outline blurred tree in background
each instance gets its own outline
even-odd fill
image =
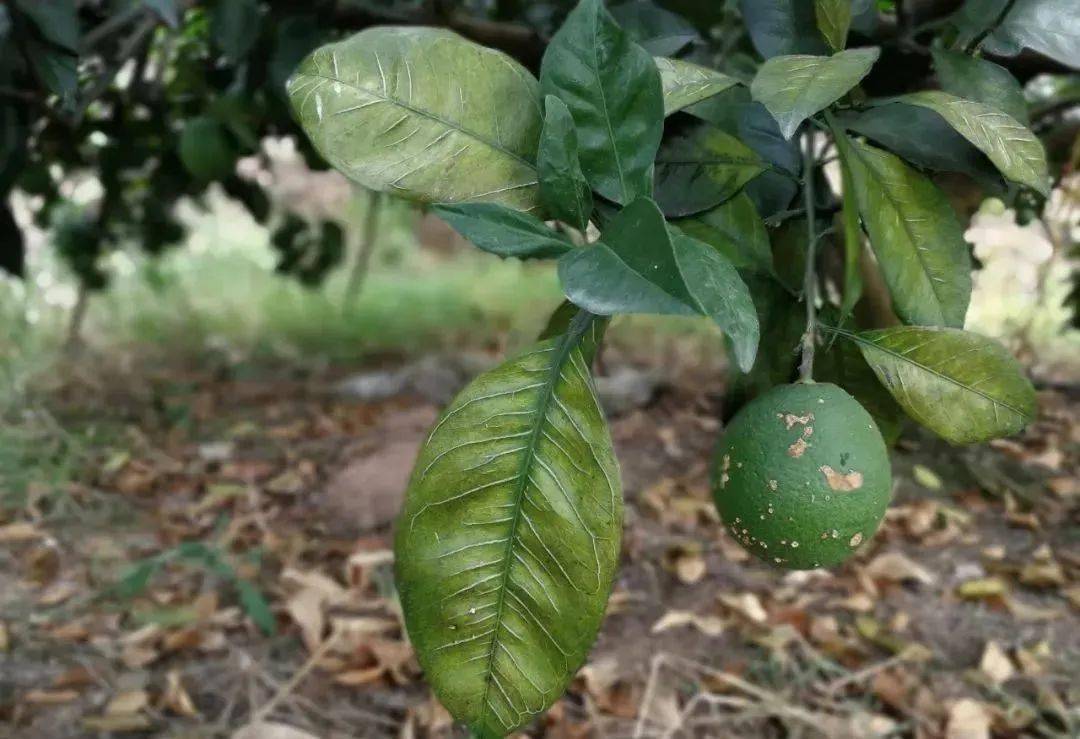
[[[294,123],[285,100],[284,83],[298,62],[315,47],[376,23],[446,26],[480,43],[504,50],[535,71],[548,39],[573,4],[567,0],[306,0],[7,0],[0,13],[0,267],[18,276],[25,266],[24,239],[8,201],[13,188],[29,195],[35,224],[52,232],[51,244],[80,280],[82,305],[87,294],[109,284],[101,259],[122,244],[135,244],[151,256],[183,241],[186,232],[174,211],[183,198],[201,199],[214,182],[246,207],[256,221],[270,226],[279,270],[313,286],[344,257],[342,225],[334,221],[309,222],[270,198],[263,185],[237,171],[240,157],[267,157],[261,142],[267,137],[291,136],[311,168],[326,168]],[[883,97],[926,87],[940,48],[978,50],[1007,68],[1024,85],[1021,115],[1046,144],[1055,179],[1074,169],[1080,156],[1080,74],[1080,19],[1071,0],[855,0],[850,45],[881,45],[884,59],[863,84],[868,96]],[[692,60],[746,81],[754,75],[757,54],[824,53],[824,41],[815,29],[813,0],[754,0],[715,2],[684,0],[629,0],[611,8],[622,26],[653,54]],[[1000,195],[1024,219],[1039,218],[1044,202],[1032,190],[1000,186]],[[718,123],[751,103],[741,87],[694,113]],[[65,193],[64,181],[89,174],[101,182],[101,195],[89,205],[75,203]],[[782,210],[794,194],[790,179],[761,177],[759,198]],[[915,121],[908,131],[893,131],[903,147],[930,149],[939,143]],[[959,203],[982,193],[959,178],[944,183]],[[361,249],[353,283],[359,284],[369,251]],[[1071,299],[1080,304],[1080,288]]]

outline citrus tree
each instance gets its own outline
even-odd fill
[[[294,114],[323,158],[364,186],[426,203],[475,246],[503,257],[555,260],[566,299],[536,343],[474,380],[447,407],[420,452],[396,531],[396,575],[408,631],[430,683],[451,713],[482,737],[502,736],[525,724],[555,701],[584,660],[600,625],[619,559],[622,501],[618,467],[589,371],[611,316],[640,313],[706,317],[724,333],[732,353],[739,410],[720,441],[714,465],[714,493],[725,524],[753,554],[782,567],[836,565],[873,536],[889,499],[890,475],[886,444],[907,417],[956,444],[976,443],[1018,432],[1035,414],[1035,391],[1014,359],[998,343],[962,329],[971,291],[972,257],[959,219],[930,174],[939,170],[964,173],[990,190],[1044,199],[1052,185],[1044,147],[1031,131],[1020,84],[979,50],[1015,55],[1024,46],[1075,66],[1080,39],[1068,2],[975,0],[942,24],[926,52],[942,88],[874,98],[859,85],[883,56],[878,46],[847,47],[849,33],[874,7],[846,0],[743,2],[744,27],[763,62],[733,51],[723,71],[671,55],[686,49],[668,15],[641,16],[651,5],[613,15],[600,0],[581,0],[549,42],[536,77],[515,60],[444,29],[377,27],[313,51],[287,83]],[[858,309],[866,275],[886,285],[892,319]]]

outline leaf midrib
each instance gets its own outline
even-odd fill
[[[887,187],[882,186],[881,179],[874,168],[868,165],[862,151],[861,152],[857,143],[849,142],[850,148],[860,161],[860,165],[865,169],[875,181],[886,199],[898,215],[898,221],[911,244],[922,271],[930,288],[938,303],[938,312],[943,323],[947,321],[946,317],[945,300],[938,291],[937,284],[931,275],[921,249],[917,246],[917,240],[906,219],[898,201],[894,197]]]
[[[831,330],[862,345],[869,346],[892,356],[899,360],[915,366],[935,376],[967,391],[979,396],[993,404],[998,405],[1012,412],[1025,421],[1032,417],[1027,413],[978,389],[965,384],[922,363],[914,360],[888,347],[882,346],[857,334],[833,327]]]
[[[551,361],[548,379],[540,390],[535,407],[536,419],[523,454],[517,487],[514,492],[515,508],[506,545],[504,549],[504,566],[499,585],[496,607],[496,624],[492,637],[483,677],[484,683],[484,693],[481,700],[481,723],[490,714],[503,726],[503,720],[491,710],[489,699],[494,676],[494,660],[500,642],[499,638],[503,627],[503,616],[512,565],[512,556],[524,505],[524,495],[529,479],[529,471],[535,459],[545,420],[557,387],[560,381],[562,368],[580,341],[585,331],[593,325],[594,316],[581,310],[571,322],[569,327],[563,336]]]
[[[367,87],[348,82],[344,80],[319,73],[305,71],[298,74],[337,83],[352,89],[358,92],[394,105],[427,119],[459,132],[485,145],[510,157],[535,172],[536,165],[498,142],[490,140],[480,134],[435,113],[414,106],[388,94],[381,94]]]

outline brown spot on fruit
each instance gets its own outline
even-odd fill
[[[805,452],[809,445],[804,438],[801,437],[788,447],[787,454],[793,458],[800,458]]]
[[[851,539],[849,543],[850,547],[854,548],[859,546],[863,540],[863,535],[861,532],[857,532]]]
[[[790,413],[777,414],[789,431],[795,424],[806,426],[815,419],[813,413],[808,413],[802,416]]]
[[[827,465],[824,465],[819,468],[824,475],[829,486],[832,490],[848,492],[857,490],[863,486],[863,476],[861,472],[853,471],[846,473],[839,472]]]

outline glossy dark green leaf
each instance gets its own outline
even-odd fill
[[[37,75],[48,90],[60,97],[69,106],[77,90],[78,84],[77,64],[78,60],[76,55],[65,50],[45,44],[31,37],[25,41],[28,55]]]
[[[567,254],[559,261],[559,274],[565,294],[574,303],[596,314],[643,313],[708,316],[733,340],[738,365],[745,370],[752,366],[758,342],[758,324],[751,297],[733,265],[715,249],[691,237],[676,234],[673,238],[656,203],[641,197],[621,211],[603,231],[600,242]]]
[[[681,16],[661,7],[651,0],[630,0],[614,6],[609,10],[616,21],[636,42],[653,55],[666,56],[677,54],[700,36],[696,28]]]
[[[989,52],[1000,55],[1014,56],[1026,47],[1074,69],[1080,69],[1080,13],[1074,0],[1015,0],[1001,23],[988,38],[984,46]]]
[[[779,55],[798,54],[821,54],[826,52],[827,48],[816,26],[813,3],[807,0],[740,0],[739,6],[755,49],[766,59]]]
[[[623,204],[651,191],[651,166],[663,132],[663,97],[659,71],[651,55],[633,41],[615,22],[600,0],[582,0],[570,14],[549,45],[541,65],[541,86],[545,95],[553,94],[565,102],[576,122],[580,157],[583,170],[595,190],[608,199]]]
[[[437,204],[432,210],[455,229],[460,234],[480,249],[503,257],[534,258],[557,257],[574,248],[573,244],[562,234],[552,229],[535,217],[496,203]]]
[[[969,249],[963,238],[963,229],[943,193],[928,179],[906,165],[896,156],[840,135],[836,140],[840,155],[850,172],[862,219],[891,295],[895,311],[905,322],[929,325],[962,326],[970,298],[971,268]]]
[[[837,100],[857,84],[870,70],[880,53],[878,47],[845,50],[830,56],[810,56],[804,55],[782,56],[771,58],[761,67],[750,86],[754,99],[763,104],[776,120],[784,137],[790,139],[803,121]]]
[[[852,19],[852,0],[814,0],[814,10],[818,28],[828,44],[833,51],[840,51],[845,47],[848,33]]]
[[[582,171],[579,158],[577,136],[573,119],[565,104],[557,97],[549,95],[545,100],[545,119],[540,141],[537,159],[537,166],[540,179],[540,198],[548,214],[555,219],[561,220],[583,231],[587,226],[593,206],[593,199],[590,186]]]
[[[1007,114],[982,103],[962,99],[941,91],[925,91],[901,96],[900,101],[930,109],[939,114],[959,133],[985,154],[1008,179],[1028,186],[1045,195],[1049,193],[1049,178],[1045,151],[1042,144],[1029,129]]]
[[[845,161],[840,161],[842,201],[841,219],[843,226],[844,258],[844,268],[843,289],[839,317],[841,323],[850,315],[862,292],[862,280],[860,270],[860,259],[863,247],[862,234],[859,218],[859,207],[850,170]],[[833,135],[837,137],[844,135],[837,131]]]
[[[1016,360],[998,343],[980,335],[960,330],[923,327],[902,327],[857,333],[841,332],[842,337],[855,342],[879,379],[910,417],[952,443],[977,443],[1015,433],[1034,418],[1036,410],[1035,391]]]
[[[258,39],[262,13],[258,0],[228,0],[215,4],[210,17],[210,32],[213,43],[227,58],[234,62],[238,62],[246,58]]]
[[[143,4],[161,18],[166,24],[172,28],[178,28],[180,20],[180,12],[177,4],[177,0],[143,0]]]
[[[518,729],[557,700],[585,659],[599,628],[619,557],[622,515],[619,473],[606,423],[578,343],[588,324],[577,318],[570,333],[541,343],[476,378],[453,401],[432,430],[419,455],[396,528],[396,578],[407,629],[428,682],[450,713],[482,737],[500,737]]]
[[[794,380],[799,356],[798,350],[806,324],[805,305],[773,279],[761,276],[750,276],[745,279],[752,296],[760,328],[762,351],[758,352],[751,370],[747,373],[729,372],[729,390],[725,399],[723,417],[729,420],[741,406],[776,385],[789,383]]]
[[[326,32],[320,28],[314,15],[303,14],[283,18],[278,21],[275,35],[273,52],[268,62],[268,74],[274,94],[286,96],[286,85],[290,77],[304,58],[316,48],[325,38]]]
[[[537,81],[521,65],[505,55],[470,42],[449,31],[429,28],[374,27],[312,52],[289,81],[288,90],[294,113],[320,154],[344,174],[368,188],[424,202],[494,201],[526,211],[539,208],[535,159],[542,123]]]
[[[697,123],[666,136],[656,157],[655,178],[656,199],[665,214],[670,217],[691,215],[711,208],[733,196],[747,183],[766,169],[766,164],[750,149],[737,139],[718,128],[705,123]]]
[[[664,103],[665,115],[669,115],[688,106],[716,95],[737,84],[737,80],[712,69],[681,60],[658,57],[655,60],[661,75]]]
[[[773,272],[773,259],[768,235],[764,224],[749,196],[745,192],[741,192],[718,206],[695,216],[673,222],[683,233],[707,244],[722,254],[738,269],[769,273]]]
[[[75,55],[80,49],[80,30],[76,0],[15,0],[14,5],[33,22],[42,39]]]
[[[944,48],[934,48],[932,52],[935,70],[943,90],[961,98],[983,103],[1009,115],[1024,125],[1029,125],[1027,106],[1021,86],[1008,70],[988,60]]]
[[[1000,189],[1002,184],[996,169],[988,158],[957,132],[938,114],[926,108],[898,103],[871,107],[857,114],[839,118],[845,127],[869,138],[921,168],[965,174],[989,189]]]

